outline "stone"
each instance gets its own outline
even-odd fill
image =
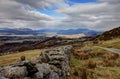
[[[29,77],[25,77],[22,79],[32,79]]]
[[[26,67],[14,67],[8,66],[10,67],[5,67],[3,71],[2,72],[6,78],[15,79],[23,79],[26,75],[27,77],[28,72],[27,74],[27,70]]]
[[[27,60],[26,59],[26,57],[25,56],[21,56],[20,60],[23,61]]]
[[[5,78],[3,74],[1,72],[0,75],[0,79],[7,79],[9,78]]]
[[[51,72],[49,76],[49,79],[60,79],[58,73],[54,72]]]
[[[41,63],[43,64],[36,64],[36,68],[40,71],[45,75],[50,73],[51,71],[50,65],[46,63]]]
[[[43,73],[40,71],[36,73],[35,74],[33,78],[36,79],[43,79]]]

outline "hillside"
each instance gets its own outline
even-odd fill
[[[117,38],[112,40],[106,41],[100,41],[99,43],[95,44],[94,44],[90,41],[86,41],[83,45],[77,44],[78,45],[74,45],[73,52],[71,53],[70,62],[70,77],[69,75],[67,79],[102,79],[100,78],[105,79],[111,79],[109,78],[115,79],[119,79],[120,77],[119,78],[120,73],[119,70],[120,72],[119,66],[120,68],[120,57],[116,54],[110,53],[112,52],[107,51],[97,48],[92,49],[93,46],[95,46],[110,47],[120,49],[120,38]],[[24,55],[28,58],[26,59],[34,59],[38,54],[39,56],[40,50],[35,50],[33,51],[27,51],[20,53],[22,52],[15,53],[17,54],[13,54],[2,56],[0,56],[2,63],[0,63],[2,67],[2,65],[7,65],[17,62],[15,61],[19,61],[19,57],[23,55]],[[46,51],[43,51],[43,57],[45,52]],[[46,61],[44,58],[44,62]],[[50,47],[53,49],[55,48]],[[49,50],[48,48],[47,50]],[[61,50],[63,50],[62,48]],[[58,50],[57,52],[59,52]],[[52,53],[54,53],[53,51]],[[11,62],[13,63],[10,63]]]
[[[120,79],[120,67],[120,58],[119,54],[101,49],[99,48],[94,48],[95,46],[99,46],[109,48],[113,48],[120,49],[120,39],[118,31],[119,31],[119,28],[115,28],[115,29],[105,32],[98,36],[103,36],[107,37],[108,35],[109,39],[101,39],[97,42],[95,44],[95,40],[89,41],[84,41],[86,42],[81,41],[80,43],[80,39],[75,40],[62,38],[58,38],[54,37],[49,39],[50,40],[42,41],[44,42],[34,44],[35,47],[36,45],[36,48],[43,48],[47,47],[47,49],[43,50],[41,53],[40,57],[38,57],[39,62],[40,66],[39,67],[42,65],[46,67],[46,65],[44,63],[55,64],[56,67],[59,67],[59,63],[55,61],[65,61],[61,58],[63,58],[63,55],[65,55],[67,53],[67,55],[70,55],[70,58],[68,58],[66,57],[67,60],[70,59],[70,62],[68,61],[70,64],[69,66],[68,63],[64,63],[62,66],[63,70],[61,68],[62,72],[69,68],[70,65],[70,69],[66,71],[69,72],[67,76],[66,75],[67,79]],[[18,53],[8,55],[0,56],[2,58],[1,61],[6,61],[1,63],[0,62],[1,66],[3,65],[7,65],[12,64],[9,62],[13,62],[13,63],[19,60],[17,56],[20,54],[20,56],[24,55],[30,59],[38,55],[38,51],[41,51],[39,50],[33,52],[36,54],[31,53],[32,51],[29,54],[29,50],[28,52]],[[66,52],[66,49],[69,49],[69,46],[66,47],[65,44],[71,44],[72,46],[72,50],[68,50]],[[64,44],[65,48],[60,46]],[[97,41],[100,37],[96,37]],[[54,58],[56,60],[51,59],[50,57]],[[50,71],[46,68],[45,69],[46,71]],[[111,37],[114,37],[114,39],[111,39]],[[65,54],[61,54],[59,53],[63,53],[64,52]],[[110,36],[110,35],[114,35],[115,36]],[[51,55],[55,55],[56,56],[51,56]],[[117,33],[116,34],[116,35],[113,34]],[[68,53],[71,52],[71,54]],[[66,64],[66,66],[63,65]],[[49,66],[48,64],[47,67]],[[65,74],[67,73],[62,73]],[[57,78],[52,78],[55,79]],[[57,49],[56,47],[57,45]],[[71,45],[70,48],[71,49]],[[36,64],[38,64],[37,62]],[[52,69],[54,69],[53,67]],[[64,79],[66,79],[65,77]],[[49,52],[50,51],[52,52]],[[56,57],[58,58],[55,58]],[[8,58],[10,59],[7,59]],[[42,64],[41,62],[42,61]]]
[[[19,52],[27,50],[40,49],[49,47],[53,47],[57,46],[66,45],[78,43],[80,43],[90,38],[88,37],[87,37],[76,39],[71,39],[58,37],[44,38],[40,37],[42,38],[37,38],[36,36],[36,41],[31,40],[31,38],[26,40],[24,39],[23,38],[21,42],[21,40],[15,40],[15,38],[13,39],[12,37],[9,42],[9,40],[5,41],[4,40],[5,43],[2,42],[4,41],[1,42],[0,49],[1,47],[0,51],[0,55],[3,55],[7,53],[8,54],[13,53],[11,52],[21,51]],[[6,36],[5,39],[7,38]],[[40,40],[37,40],[38,39]]]
[[[120,37],[120,27],[116,28],[115,28],[111,30],[105,32],[97,36],[96,36],[94,40],[108,40],[113,39],[119,37]]]
[[[71,74],[70,79],[119,79],[120,77],[119,78],[120,72],[119,74],[120,68],[119,70],[120,64],[120,55],[114,52],[113,52],[99,48],[94,47],[96,46],[106,48],[114,48],[120,50],[120,27],[113,29],[109,31],[105,32],[102,34],[98,36],[93,40],[84,42],[84,43],[85,44],[81,45],[74,46],[74,52],[71,56],[71,67],[70,72]],[[100,40],[97,42],[95,41]]]
[[[74,52],[71,56],[71,68],[70,70],[71,74],[70,79],[119,79],[120,77],[119,78],[120,72],[119,74],[120,68],[119,70],[120,64],[120,58],[119,54],[117,54],[113,52],[108,51],[98,48],[94,48],[94,46],[99,46],[109,48],[113,48],[120,49],[120,38],[115,38],[115,39],[104,41],[99,41],[99,43],[95,44],[94,45],[92,41],[88,41],[84,43],[84,45],[80,46],[82,45],[74,46]]]

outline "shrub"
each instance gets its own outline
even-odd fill
[[[85,64],[86,67],[90,69],[92,69],[96,68],[96,63],[92,60],[88,60]]]
[[[107,54],[106,57],[107,59],[112,60],[110,59],[115,60],[118,58],[119,58],[119,54],[115,53],[111,53],[111,52]]]
[[[87,68],[83,67],[80,69],[81,74],[80,75],[81,79],[87,79]]]
[[[20,51],[30,50],[31,48],[27,46],[21,46],[23,47],[20,47],[19,46],[18,51],[22,52]]]
[[[114,60],[104,59],[103,62],[103,66],[109,67],[107,66],[111,67],[115,66],[115,61]]]
[[[87,53],[82,52],[78,54],[79,58],[79,59],[84,60],[89,59],[89,54]]]

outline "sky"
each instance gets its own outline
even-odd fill
[[[120,0],[0,0],[0,28],[21,28],[40,29],[73,29],[84,28],[96,30],[109,30],[116,27],[120,26]]]

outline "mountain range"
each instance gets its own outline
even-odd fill
[[[65,35],[63,34],[67,35],[78,34],[82,34],[80,33],[87,35],[96,35],[100,33],[100,32],[94,30],[84,29],[73,29],[63,30],[49,29],[35,30],[30,29],[26,28],[19,28],[15,29],[5,28],[0,28],[0,35],[35,35],[49,33],[60,34]]]

